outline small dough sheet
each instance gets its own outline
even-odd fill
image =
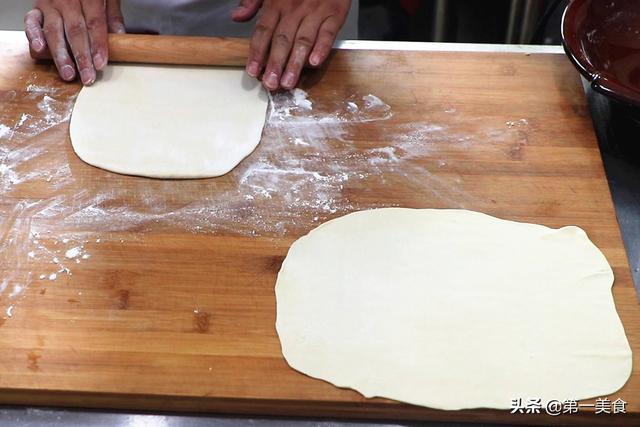
[[[70,132],[73,148],[80,158],[91,165],[118,173],[159,178],[203,178],[224,175],[236,166],[258,146],[266,118],[268,96],[258,81],[247,76],[243,70],[224,68],[130,65],[109,65],[94,86],[82,88],[72,114]]]
[[[449,410],[477,408],[510,409],[513,399],[550,401],[579,400],[611,394],[621,389],[630,376],[633,356],[611,294],[614,275],[606,259],[581,228],[571,226],[553,229],[540,225],[502,220],[475,211],[390,208],[355,213],[327,222],[293,243],[279,273],[276,286],[277,308],[276,326],[284,355],[291,368],[341,387],[355,389],[366,397],[384,397],[427,407]]]

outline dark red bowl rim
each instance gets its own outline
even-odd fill
[[[576,27],[576,15],[581,7],[593,0],[571,0],[563,13],[561,31],[562,43],[565,51],[570,60],[582,75],[590,82],[593,89],[617,100],[638,106],[640,106],[640,93],[633,89],[619,83],[613,76],[603,73],[599,73],[589,61],[581,47],[581,40]]]

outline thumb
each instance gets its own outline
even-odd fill
[[[245,22],[251,20],[255,16],[262,5],[263,0],[240,0],[239,6],[235,8],[231,16],[233,21],[240,22]]]

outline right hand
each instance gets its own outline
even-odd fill
[[[69,0],[37,0],[33,9],[27,13],[24,20],[26,34],[32,50],[38,53],[43,52],[48,46],[61,78],[66,81],[72,81],[79,75],[83,84],[90,85],[95,82],[96,72],[103,69],[108,64],[108,32],[125,33],[125,28],[119,0]]]

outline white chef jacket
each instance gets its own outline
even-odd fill
[[[162,34],[240,37],[248,37],[252,35],[255,25],[255,19],[245,23],[237,23],[231,20],[231,12],[239,5],[239,0],[122,0],[122,8],[126,26],[128,30],[136,32],[152,32]],[[358,0],[353,0],[349,16],[339,35],[338,39],[358,39]]]

